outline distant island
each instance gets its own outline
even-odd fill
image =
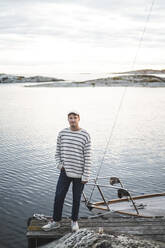
[[[116,76],[105,78],[100,78],[98,79],[81,82],[75,82],[80,85],[83,84],[85,84],[93,86],[114,86],[112,87],[119,86],[132,86],[139,87],[137,86],[150,87],[165,87],[165,77],[158,76],[154,75],[138,74],[139,73],[133,74],[129,74],[128,72],[126,76],[124,72],[122,75],[119,75],[120,73]]]
[[[18,76],[6,74],[0,74],[0,83],[35,83],[42,82],[42,84],[25,85],[24,87],[115,87],[115,86],[119,87],[123,86],[134,87],[165,87],[165,69],[160,70],[146,69],[141,69],[143,70],[138,70],[123,72],[114,73],[110,73],[111,75],[112,76],[101,78],[99,78],[82,81],[66,81],[62,79],[58,79],[53,77],[35,76],[30,77]]]
[[[160,70],[148,69],[142,69],[141,70],[137,70],[122,72],[116,73],[116,72],[112,74],[165,74],[165,69]]]
[[[37,76],[33,76],[29,77],[21,76],[14,75],[1,73],[0,76],[0,83],[27,83],[25,82],[31,83],[36,82],[34,83],[39,82],[48,82],[61,81],[65,81],[62,79],[58,79],[53,77]]]
[[[111,77],[99,78],[90,80],[80,81],[76,81],[68,82],[66,81],[58,83],[55,82],[50,84],[51,83],[44,84],[32,85],[24,86],[27,87],[123,87],[165,87],[165,80],[164,73],[165,75],[165,70],[161,70],[143,69],[144,70],[129,71],[125,72],[111,73]]]

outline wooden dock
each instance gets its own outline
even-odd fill
[[[119,215],[111,214],[106,215],[92,218],[79,218],[79,228],[89,228],[93,230],[98,231],[99,227],[103,227],[104,232],[110,234],[125,234],[138,236],[139,238],[152,240],[161,242],[164,246],[160,246],[165,248],[165,219],[164,217],[144,218],[132,217],[128,216],[124,217]],[[71,231],[70,220],[69,218],[63,218],[60,229],[55,230],[46,232],[40,228],[47,223],[51,219],[48,216],[47,220],[40,220],[33,218],[29,218],[28,223],[27,231],[26,235],[28,240],[28,248],[38,247],[39,246],[60,238]]]

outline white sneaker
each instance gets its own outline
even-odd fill
[[[78,231],[79,230],[79,226],[77,221],[71,221],[71,227],[73,232]]]
[[[59,228],[61,226],[59,222],[53,221],[49,221],[48,224],[45,225],[41,227],[42,230],[47,231],[53,230]]]

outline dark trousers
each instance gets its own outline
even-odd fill
[[[71,218],[73,221],[77,221],[78,217],[79,209],[80,205],[81,195],[83,191],[84,185],[81,181],[81,178],[72,178],[67,176],[65,170],[61,170],[59,178],[57,184],[54,202],[53,221],[60,221],[62,217],[62,211],[65,198],[66,194],[67,193],[71,182],[72,182],[73,203],[72,206],[72,214]]]

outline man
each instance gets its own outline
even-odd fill
[[[46,225],[41,228],[46,231],[58,228],[60,227],[60,221],[62,217],[62,211],[65,198],[66,194],[68,191],[71,181],[72,183],[73,203],[72,207],[71,224],[72,231],[77,231],[79,228],[77,220],[78,220],[78,216],[80,204],[81,196],[85,183],[87,183],[89,179],[90,172],[91,166],[91,141],[90,136],[86,130],[79,127],[80,115],[77,111],[72,111],[68,113],[68,119],[70,127],[66,128],[59,132],[57,139],[57,144],[55,156],[56,165],[60,170],[60,174],[57,185],[55,195],[54,204],[53,219]]]

